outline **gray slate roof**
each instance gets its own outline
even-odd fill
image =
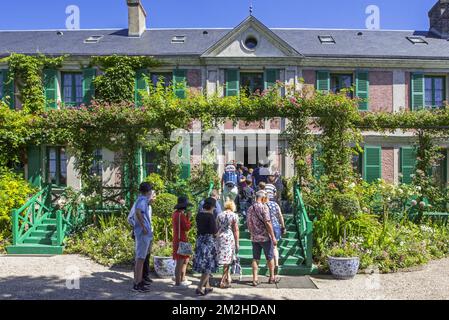
[[[50,55],[70,54],[76,56],[107,55],[113,54],[134,55],[168,56],[175,55],[188,55],[199,56],[210,47],[229,33],[232,29],[148,29],[141,38],[129,38],[126,30],[85,30],[73,31],[63,30],[63,36],[57,35],[57,31],[0,31],[0,56],[5,56],[12,52],[30,54],[40,53]],[[300,29],[270,29],[277,35],[283,39],[301,54],[307,57],[356,57],[401,58],[449,59],[449,41],[437,38],[427,32],[405,31],[334,30]],[[424,36],[429,45],[416,45],[411,43],[406,37],[415,35]],[[321,44],[318,35],[330,35],[334,37],[336,44]],[[94,44],[87,44],[83,41],[91,35],[104,35],[103,39]],[[171,38],[179,35],[185,35],[187,41],[183,44],[171,44]],[[356,34],[363,31],[361,36]],[[207,34],[202,33],[207,30]]]

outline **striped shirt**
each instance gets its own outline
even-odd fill
[[[272,184],[266,184],[265,189],[265,191],[269,194],[267,195],[271,198],[274,198],[276,195],[277,191],[276,187]]]

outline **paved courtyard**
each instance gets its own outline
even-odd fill
[[[132,275],[130,270],[103,267],[82,256],[74,255],[50,256],[46,257],[28,256],[0,256],[0,300],[7,299],[149,299],[198,299],[194,293],[194,285],[189,289],[178,290],[173,288],[170,280],[156,279],[151,293],[139,294],[131,291]],[[287,289],[265,286],[263,288],[241,287],[234,289],[223,290],[217,289],[204,299],[289,299],[293,300],[304,299],[318,300],[323,299],[449,299],[449,259],[436,260],[416,271],[380,275],[375,273],[358,275],[355,279],[347,281],[337,281],[328,276],[319,276],[309,277],[317,288],[313,288],[291,289]],[[72,284],[70,276],[78,273],[80,280],[80,289],[69,290],[66,286],[68,279],[68,285]],[[305,284],[310,279],[302,279]],[[191,278],[195,284],[197,279]]]

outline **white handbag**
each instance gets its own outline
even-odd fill
[[[192,245],[188,242],[182,242],[181,239],[181,233],[180,235],[181,229],[181,217],[182,213],[179,214],[178,223],[178,247],[177,254],[180,255],[185,256],[189,256],[193,255],[193,250]]]

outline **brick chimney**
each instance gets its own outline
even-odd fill
[[[146,28],[146,18],[147,14],[140,0],[127,0],[128,10],[128,37],[139,37],[145,32]]]
[[[449,38],[449,0],[438,0],[436,4],[432,8],[429,12],[430,26],[430,31],[442,38]]]

